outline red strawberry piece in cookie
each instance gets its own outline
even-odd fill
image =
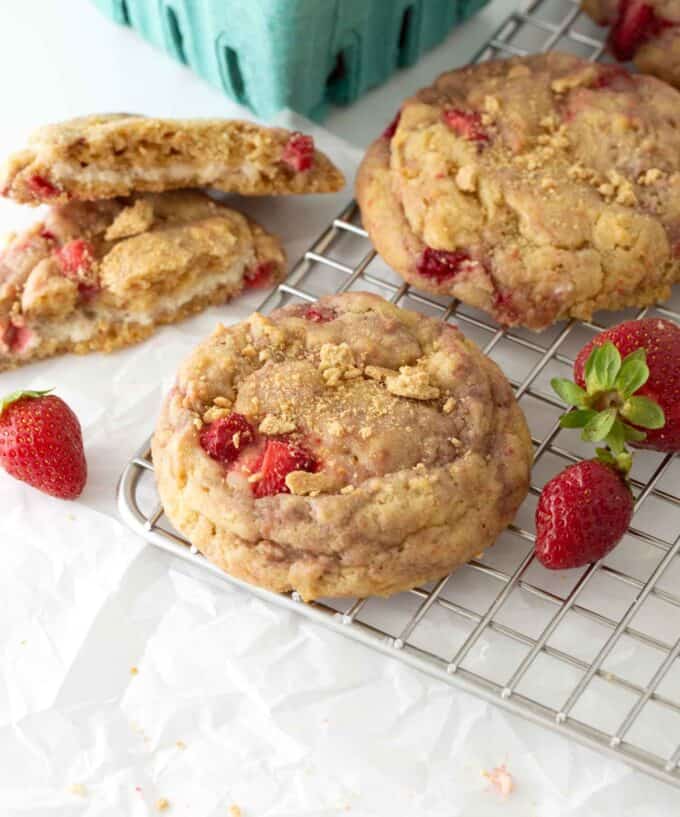
[[[337,316],[335,310],[329,307],[317,304],[312,304],[304,310],[301,316],[306,320],[316,323],[324,323],[334,320]]]
[[[57,243],[58,239],[54,233],[46,228],[43,227],[39,233],[40,237],[51,243]]]
[[[651,38],[657,35],[665,28],[672,26],[671,22],[657,15],[653,6],[641,0],[621,0],[618,17],[611,31],[610,40],[612,51],[617,59],[627,61],[633,58],[638,47]]]
[[[285,481],[287,474],[296,471],[303,471],[313,473],[318,470],[318,463],[312,454],[303,447],[287,438],[267,439],[265,450],[258,468],[261,478],[253,484],[253,492],[257,499],[282,493],[291,493]]]
[[[40,200],[53,198],[60,195],[61,191],[47,179],[40,175],[33,175],[28,179],[27,186],[36,199],[40,199]]]
[[[425,277],[440,283],[452,279],[471,261],[469,254],[463,251],[454,251],[436,250],[427,246],[422,253],[417,263],[417,272]]]
[[[273,261],[268,261],[259,264],[245,274],[245,284],[247,288],[255,288],[253,289],[265,288],[271,284],[275,270],[275,265]]]
[[[631,73],[621,66],[613,65],[602,65],[598,74],[591,87],[599,89],[607,89],[625,91],[630,91],[633,81]]]
[[[456,108],[443,111],[443,117],[446,124],[460,136],[469,141],[474,141],[482,143],[490,141],[488,134],[483,126],[480,114],[475,111],[466,111]]]
[[[89,242],[83,239],[76,239],[66,243],[57,251],[56,256],[64,275],[72,280],[81,281],[89,278],[89,274],[95,261],[95,253],[93,245]]]
[[[83,239],[75,239],[65,244],[56,252],[56,256],[64,275],[68,278],[77,282],[80,295],[85,300],[91,300],[100,290],[98,279],[94,269],[95,259],[95,249],[91,243]]]
[[[385,129],[382,134],[382,138],[387,140],[391,140],[395,133],[400,121],[401,115],[401,111],[398,111],[393,119]]]
[[[224,417],[220,418],[203,427],[200,433],[200,445],[210,457],[224,464],[232,463],[237,459],[243,449],[254,441],[255,434],[253,428],[245,417],[238,413],[232,413]]]
[[[303,172],[312,168],[314,163],[315,153],[314,141],[312,137],[298,132],[292,134],[285,146],[283,151],[282,158],[283,162],[296,172]]]
[[[536,557],[549,569],[563,569],[579,567],[599,560],[613,549],[627,530],[633,511],[633,497],[624,477],[615,469],[597,460],[589,460],[574,464],[558,474],[545,485],[539,499],[536,514]]]
[[[494,316],[502,325],[513,325],[518,319],[519,313],[514,303],[512,294],[508,291],[503,291],[497,290],[494,297]]]
[[[66,499],[76,499],[83,490],[87,476],[87,466],[83,448],[81,426],[75,414],[61,398],[44,392],[31,391],[13,393],[0,402],[0,463],[11,476],[55,497]]]
[[[24,326],[15,324],[11,320],[4,323],[0,323],[0,347],[8,351],[16,353],[21,353],[29,346],[34,334],[31,330]]]

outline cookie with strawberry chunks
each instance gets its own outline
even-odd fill
[[[680,273],[680,93],[652,77],[632,75],[618,67],[593,64],[567,54],[551,53],[482,63],[448,73],[404,103],[398,118],[369,149],[358,173],[357,190],[363,221],[379,253],[406,281],[420,289],[457,298],[492,315],[499,323],[540,329],[566,317],[590,319],[595,311],[646,305],[667,299]]]
[[[179,191],[91,202],[75,202],[50,208],[44,221],[12,240],[0,256],[0,371],[46,357],[67,352],[109,351],[141,340],[152,334],[157,326],[177,321],[214,304],[221,304],[247,287],[273,285],[285,273],[285,259],[278,240],[241,214],[198,192]]]
[[[270,128],[246,121],[210,119],[183,120],[161,119],[121,114],[102,114],[75,119],[40,128],[31,136],[27,148],[13,155],[0,173],[0,189],[5,196],[25,204],[62,203],[72,200],[97,200],[141,193],[200,187],[248,195],[273,195],[335,192],[344,186],[344,176],[325,154],[316,150],[311,136],[278,128]]]
[[[582,7],[598,24],[610,26],[609,41],[610,50],[616,58],[622,61],[633,61],[640,71],[657,77],[680,88],[680,0],[583,0]]]
[[[240,324],[219,328],[182,364],[175,386],[164,403],[151,446],[159,493],[169,519],[209,560],[238,578],[275,591],[297,590],[306,600],[323,596],[388,595],[446,575],[490,546],[513,517],[528,490],[532,447],[525,419],[502,372],[453,326],[395,307],[375,295],[352,293],[325,297],[313,305],[289,305],[266,317],[256,313]]]

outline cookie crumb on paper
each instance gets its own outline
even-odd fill
[[[488,780],[493,789],[500,795],[502,799],[506,799],[514,790],[515,786],[513,778],[511,774],[508,770],[505,764],[501,764],[490,771],[483,771],[482,773]]]
[[[231,804],[228,808],[228,813],[229,817],[242,817],[242,812],[239,806],[235,804]]]
[[[68,787],[68,791],[72,794],[82,797],[84,797],[87,795],[87,791],[86,787],[82,784],[76,783],[77,784],[72,784]]]
[[[156,807],[158,811],[164,811],[169,809],[170,805],[169,801],[164,797],[158,799],[156,803]]]

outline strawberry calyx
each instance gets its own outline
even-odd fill
[[[561,428],[582,428],[581,438],[588,442],[604,442],[606,446],[596,449],[598,459],[605,464],[613,467],[626,476],[632,465],[632,455],[625,444],[629,442],[642,442],[646,437],[646,430],[661,429],[666,421],[663,409],[656,401],[637,393],[650,376],[645,349],[639,348],[622,358],[618,348],[610,341],[594,348],[586,361],[584,371],[585,389],[568,379],[552,378],[551,386],[561,399],[573,408],[559,419]]]
[[[45,390],[19,390],[11,393],[0,399],[0,416],[8,406],[23,398],[37,398],[42,397],[52,392],[54,389],[49,389]]]

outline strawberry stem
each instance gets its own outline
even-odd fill
[[[19,390],[9,394],[0,400],[0,414],[11,404],[23,398],[38,398],[46,395],[53,391],[53,389],[48,389],[46,390]]]

